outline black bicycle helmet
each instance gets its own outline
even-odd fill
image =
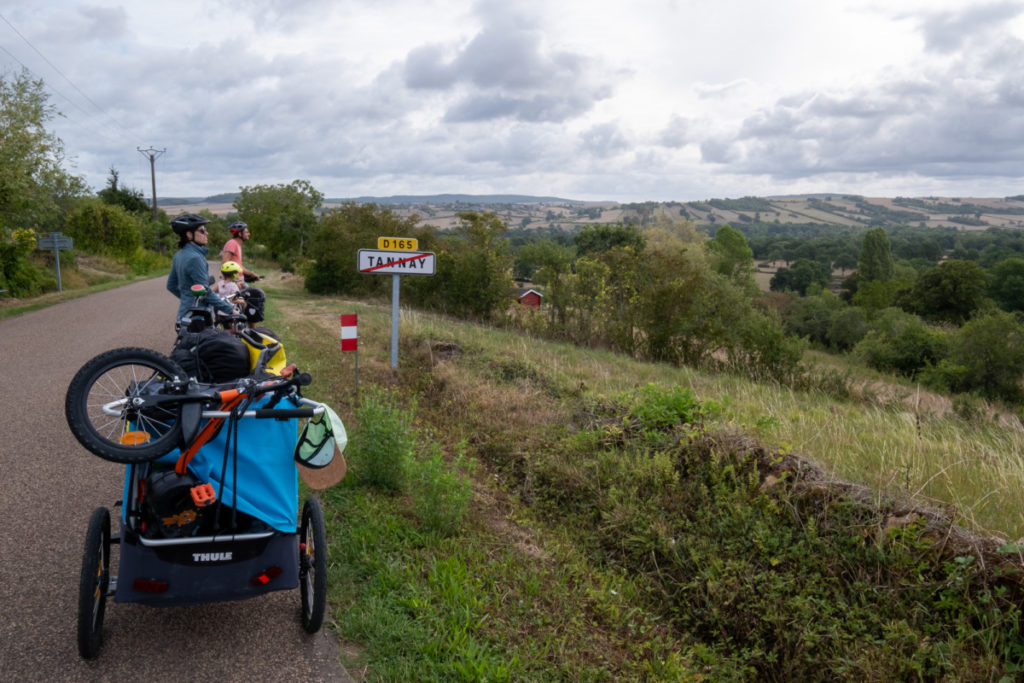
[[[188,232],[194,231],[198,228],[210,222],[209,219],[197,214],[190,213],[186,213],[178,216],[171,221],[171,226],[175,233],[181,236]]]
[[[228,226],[228,229],[231,234],[236,236],[240,234],[248,228],[247,224],[241,221],[237,221]]]

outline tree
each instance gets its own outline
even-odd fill
[[[515,267],[516,277],[522,279],[530,279],[535,282],[542,285],[546,284],[550,281],[557,280],[557,276],[566,271],[573,260],[574,254],[573,249],[551,239],[544,239],[523,245],[517,252],[515,259]]]
[[[968,319],[982,304],[987,287],[987,276],[983,268],[973,261],[950,260],[942,263],[922,275],[915,283],[906,305],[925,318],[940,322],[948,322],[959,325]]]
[[[1019,318],[1010,313],[999,311],[992,311],[969,321],[952,336],[948,358],[942,360],[934,370],[925,373],[925,378],[933,385],[959,392],[975,391],[987,398],[1003,400],[1009,402],[1019,402],[1023,399],[1021,383],[1024,378],[1024,327]]]
[[[995,265],[992,269],[989,288],[989,294],[1004,311],[1024,311],[1024,258],[1008,258]]]
[[[288,184],[260,185],[240,188],[240,193],[233,203],[240,219],[248,224],[253,240],[266,245],[271,256],[281,261],[283,268],[295,261],[301,261],[305,254],[307,244],[317,225],[317,210],[322,205],[323,195],[306,180],[295,180]]]
[[[867,319],[863,310],[856,307],[849,307],[835,312],[831,319],[827,333],[827,342],[831,348],[841,351],[848,351],[863,339],[867,332]]]
[[[495,213],[464,212],[459,214],[460,223],[449,236],[440,240],[436,246],[436,271],[435,276],[420,278],[409,288],[411,298],[420,305],[463,317],[491,322],[505,312],[511,300],[510,295],[513,290],[511,250],[505,234],[508,228]]]
[[[734,229],[728,225],[723,225],[716,233],[714,239],[710,241],[708,246],[715,271],[738,282],[748,283],[752,284],[752,276],[754,268],[753,253],[743,233]]]
[[[378,236],[416,237],[420,242],[421,249],[430,250],[432,236],[428,230],[416,228],[417,217],[400,218],[389,209],[372,204],[347,203],[327,213],[320,221],[311,237],[309,252],[316,256],[306,267],[305,288],[312,293],[325,294],[343,293],[349,295],[363,295],[384,294],[390,286],[390,278],[379,275],[359,273],[357,269],[358,249],[375,248]]]
[[[76,199],[86,194],[86,185],[80,177],[69,174],[62,168],[65,158],[63,142],[56,136],[46,130],[46,123],[58,113],[50,103],[42,81],[30,79],[24,69],[19,75],[12,77],[6,75],[0,76],[0,224],[12,228],[29,228],[45,231],[58,229]]]
[[[106,204],[120,206],[132,213],[143,214],[150,214],[151,208],[143,198],[143,192],[134,188],[119,187],[119,172],[112,166],[109,172],[107,187],[96,194]]]
[[[888,236],[883,228],[877,227],[866,232],[864,238],[858,263],[859,281],[861,286],[873,281],[887,281],[893,277],[894,271],[894,263]]]
[[[631,246],[639,250],[644,247],[644,239],[637,226],[621,224],[617,225],[599,225],[585,226],[575,235],[574,241],[579,257],[594,253],[602,253],[616,247]]]
[[[780,268],[772,278],[769,284],[771,291],[793,291],[805,296],[808,289],[814,283],[824,288],[828,283],[831,275],[830,270],[827,266],[819,262],[806,259],[798,259],[791,268]]]

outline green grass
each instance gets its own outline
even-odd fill
[[[5,298],[6,295],[0,296],[0,320],[48,307],[61,302],[116,288],[136,281],[168,274],[168,268],[161,268],[145,274],[134,274],[124,265],[100,257],[80,256],[80,260],[94,266],[89,271],[77,269],[69,263],[62,263],[62,292],[53,291],[34,297],[20,300]]]
[[[398,370],[389,368],[390,305],[310,297],[284,286],[271,291],[271,327],[284,329],[290,358],[315,376],[308,395],[334,404],[357,443],[362,419],[360,396],[383,395],[414,414],[408,476],[397,490],[370,486],[359,475],[367,450],[349,449],[350,478],[323,494],[329,518],[333,625],[347,646],[349,670],[368,680],[993,680],[1014,676],[1021,662],[1019,558],[1011,545],[1002,553],[958,544],[948,525],[954,520],[1018,538],[1024,530],[1012,493],[1019,490],[1021,429],[916,409],[892,395],[839,400],[820,390],[798,391],[737,378],[651,364],[414,312],[402,311]],[[338,313],[359,313],[359,385],[355,385],[355,356],[338,350]],[[447,505],[456,511],[441,524],[429,513]],[[821,477],[807,476],[806,457],[819,465]],[[472,493],[464,512],[457,507],[469,481]]]

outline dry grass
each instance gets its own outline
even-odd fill
[[[495,448],[527,451],[534,425],[568,423],[567,415],[558,413],[558,402],[538,398],[562,395],[610,397],[649,383],[690,387],[701,400],[717,400],[725,405],[721,426],[742,430],[772,449],[802,457],[833,477],[871,488],[879,495],[914,496],[924,504],[946,508],[969,527],[1010,539],[1024,538],[1024,510],[1018,505],[1017,494],[1024,489],[1024,429],[1016,419],[993,411],[970,422],[951,413],[949,399],[883,380],[882,376],[865,375],[857,398],[843,402],[819,392],[804,392],[730,376],[636,361],[619,355],[536,339],[517,331],[497,330],[404,309],[400,321],[400,369],[431,365],[430,386],[420,386],[422,411],[463,411],[452,423],[472,425]],[[287,315],[302,322],[303,335],[322,334],[336,350],[339,312],[360,313],[360,374],[394,382],[389,362],[390,305],[297,298]],[[503,377],[505,382],[483,385],[473,380],[474,369],[466,360],[488,358],[486,372]],[[476,438],[473,433],[435,435],[447,442]],[[459,364],[440,363],[451,353],[466,356]]]

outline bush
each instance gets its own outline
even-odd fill
[[[22,297],[33,296],[56,285],[54,276],[30,259],[37,244],[36,232],[29,229],[1,229],[0,234],[0,289],[6,289],[9,296]]]
[[[140,247],[128,258],[127,262],[133,275],[145,275],[170,266],[171,258],[165,255],[160,254]]]
[[[346,452],[352,465],[352,474],[359,483],[392,492],[400,491],[406,482],[411,461],[417,440],[417,435],[412,425],[414,410],[401,409],[394,395],[373,387],[361,397],[357,417],[358,427],[352,435]]]
[[[68,217],[66,224],[66,231],[75,241],[75,248],[86,252],[112,256],[126,262],[133,256],[142,244],[142,223],[139,218],[119,206],[105,204],[98,200],[86,200],[74,209]]]
[[[905,376],[914,377],[924,368],[938,363],[946,354],[946,338],[942,332],[932,330],[918,317],[896,309],[886,309],[875,321],[865,337],[854,349],[854,353],[872,368],[884,371],[894,371]]]
[[[956,392],[976,392],[985,398],[1001,400],[1012,403],[1024,399],[1020,384],[1024,376],[1024,326],[1013,314],[995,311],[969,321],[962,328],[951,335],[949,356],[938,363],[936,367],[923,373],[924,380],[932,386]]]
[[[431,452],[425,460],[416,462],[410,467],[411,496],[416,516],[428,531],[447,536],[455,533],[467,513],[469,501],[472,495],[472,484],[468,475],[475,467],[475,461],[464,456],[465,443],[461,443],[450,467],[445,462],[439,446],[434,444]]]
[[[677,386],[665,388],[652,382],[637,390],[637,401],[630,409],[628,414],[632,417],[637,418],[646,429],[666,429],[680,423],[689,424],[699,421],[702,411],[701,405],[691,389]]]

